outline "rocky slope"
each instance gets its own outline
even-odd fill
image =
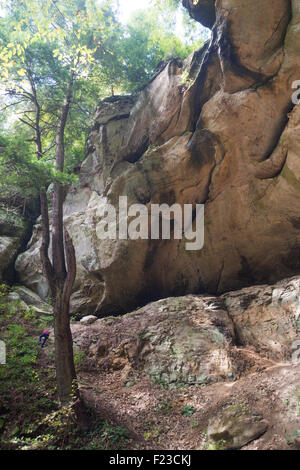
[[[115,313],[122,313],[153,300],[174,295],[206,292],[215,294],[261,282],[268,283],[299,273],[300,265],[300,162],[299,158],[300,108],[292,104],[293,82],[300,79],[300,0],[206,0],[195,2],[185,0],[184,4],[195,19],[212,28],[211,40],[185,62],[174,60],[165,64],[148,85],[135,97],[117,97],[104,101],[97,109],[87,157],[82,165],[78,183],[68,190],[65,205],[65,222],[74,240],[78,264],[78,275],[72,299],[72,313],[95,313],[100,316]],[[108,202],[118,207],[119,196],[128,196],[128,204],[179,203],[205,203],[205,241],[203,250],[191,252],[185,249],[185,240],[102,240],[99,236],[100,213]],[[47,297],[47,287],[41,271],[39,257],[40,232],[38,225],[27,251],[18,258],[17,265],[20,281],[43,297]]]
[[[186,385],[203,385],[223,381],[233,381],[251,373],[284,362],[298,362],[300,343],[300,278],[296,277],[282,281],[272,286],[260,285],[224,294],[219,297],[190,295],[160,300],[120,317],[108,317],[98,320],[94,316],[94,322],[85,326],[83,321],[73,325],[74,343],[86,350],[91,361],[90,365],[104,369],[117,370],[125,368],[128,374],[141,369],[153,381],[170,388]]]
[[[164,298],[120,317],[90,318],[71,322],[79,387],[86,402],[93,410],[95,422],[106,420],[118,429],[128,428],[130,440],[126,443],[126,449],[183,449],[237,449],[250,450],[300,449],[300,275],[271,285],[254,286],[216,296],[198,295]],[[0,401],[1,413],[0,438],[3,448],[44,449],[60,441],[56,418],[54,435],[40,423],[50,423],[54,404],[54,336],[51,326],[51,308],[26,288],[19,286],[1,295],[1,328],[10,332],[8,345],[10,368],[5,373],[1,382]],[[88,446],[91,439],[96,438],[89,448],[102,446],[99,429],[95,435],[78,437],[71,445]],[[35,350],[36,338],[44,327],[51,331],[46,348]],[[16,334],[22,337],[22,350],[15,354]],[[19,403],[29,405],[25,413]],[[124,442],[114,441],[120,450]],[[63,433],[63,442],[63,446],[67,435]]]
[[[261,285],[225,294],[219,297],[189,295],[182,297],[164,299],[120,317],[109,317],[97,320],[92,324],[72,323],[72,330],[76,352],[85,355],[81,365],[80,382],[85,398],[103,415],[114,419],[129,428],[142,448],[169,449],[230,449],[234,448],[257,449],[276,449],[299,448],[300,422],[300,277],[295,277],[271,286]]]

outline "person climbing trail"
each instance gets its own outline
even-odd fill
[[[50,334],[49,332],[50,331],[44,330],[40,336],[39,339],[39,344],[42,346],[40,347],[44,347],[48,339]]]

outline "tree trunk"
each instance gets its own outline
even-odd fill
[[[55,183],[53,195],[52,228],[52,261],[54,276],[54,318],[55,350],[57,383],[59,399],[64,404],[71,402],[74,394],[79,398],[78,388],[76,382],[76,374],[74,364],[72,334],[71,336],[69,310],[70,298],[76,275],[76,263],[75,252],[72,241],[67,231],[64,232],[63,219],[63,198],[64,200],[63,188],[59,183]],[[58,123],[56,135],[56,171],[64,171],[64,134],[72,98],[73,82],[71,79],[67,92],[65,101],[62,107],[60,118]]]
[[[79,394],[74,363],[72,333],[71,335],[69,306],[72,289],[76,275],[76,259],[74,247],[71,239],[63,224],[63,205],[64,199],[63,188],[59,183],[55,183],[53,195],[52,228],[52,261],[49,256],[50,236],[50,228],[47,196],[45,188],[40,190],[40,194],[42,229],[42,244],[40,250],[42,265],[50,288],[54,310],[55,361],[57,388],[60,402],[64,405],[74,402],[74,410],[77,416],[79,426],[83,429],[87,429],[88,425],[87,415]],[[71,77],[65,100],[61,109],[61,113],[56,132],[56,170],[64,172],[64,135],[71,104],[73,92],[73,77]],[[35,137],[37,158],[40,159],[43,155],[40,125],[40,117],[41,111],[38,101],[34,81],[30,74],[30,80],[32,92],[32,98],[35,108]]]
[[[55,341],[55,352],[56,372],[57,388],[60,401],[63,405],[69,403],[73,393],[77,395],[76,374],[74,365],[72,337],[71,333],[69,317],[69,304],[64,295],[64,288],[65,282],[58,280],[56,283],[55,295],[56,294],[54,309],[54,319]]]

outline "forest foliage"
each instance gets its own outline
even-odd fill
[[[189,21],[187,13],[179,13],[179,2],[172,0],[165,2],[154,0],[149,9],[135,11],[125,25],[121,20],[117,1],[85,0],[0,0],[0,200],[28,200],[38,194],[38,190],[58,178],[63,182],[69,183],[72,179],[69,174],[84,159],[86,142],[95,106],[102,99],[113,94],[125,94],[134,93],[146,84],[160,63],[173,57],[185,58],[204,42],[194,22]],[[65,168],[63,176],[54,171],[55,138],[58,114],[70,77],[74,82],[72,103],[65,131]],[[35,126],[35,93],[40,109],[42,155],[36,154]],[[180,34],[176,33],[179,20],[181,24]]]

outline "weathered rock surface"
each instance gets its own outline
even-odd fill
[[[256,286],[244,289],[240,291],[225,294],[221,297],[225,302],[226,308],[235,326],[235,331],[238,343],[244,346],[250,345],[260,354],[265,356],[274,360],[283,361],[290,360],[294,342],[300,339],[300,278],[296,277],[289,280],[285,280],[280,282],[274,286]]]
[[[125,375],[142,372],[153,381],[171,389],[186,385],[205,385],[217,382],[235,381],[241,377],[284,362],[291,362],[294,342],[300,338],[299,310],[300,294],[300,277],[283,281],[273,286],[257,286],[226,294],[220,297],[213,297],[189,295],[183,297],[162,299],[121,317],[108,317],[97,321],[91,325],[71,324],[75,344],[86,351],[91,367],[100,370],[123,370]]]
[[[28,228],[28,224],[19,216],[13,212],[0,208],[0,281],[3,280],[4,276],[9,268],[13,266],[16,256],[24,241]]]
[[[208,1],[184,1],[194,18],[213,27],[211,40],[185,62],[174,60],[165,65],[138,97],[121,97],[106,101],[97,108],[94,129],[90,138],[88,155],[82,166],[78,183],[70,188],[65,201],[65,223],[74,240],[78,266],[78,273],[72,300],[72,313],[104,315],[122,313],[162,297],[205,292],[216,294],[258,283],[272,283],[300,272],[300,147],[300,108],[292,103],[293,82],[300,79],[300,0],[220,0]],[[192,252],[185,249],[185,240],[102,240],[98,233],[102,210],[111,202],[117,209],[119,196],[128,196],[128,204],[143,203],[149,208],[152,203],[205,204],[205,241],[203,250]],[[38,225],[28,249],[18,258],[17,267],[21,282],[37,292],[43,297],[47,296],[47,287],[41,272],[39,254],[40,235]],[[265,345],[262,339],[257,339],[263,349]]]
[[[52,306],[48,303],[42,301],[40,297],[34,292],[27,288],[23,286],[14,286],[13,291],[9,294],[9,298],[18,298],[24,303],[26,307],[30,307],[34,309],[37,313],[49,315],[53,315],[53,310]]]
[[[200,22],[206,27],[210,28],[214,25],[216,18],[216,11],[215,6],[216,0],[183,0],[183,5],[187,8],[189,12],[191,17]]]
[[[239,449],[250,442],[260,437],[268,428],[268,423],[260,416],[256,414],[252,414],[248,409],[241,406],[231,406],[226,409],[217,417],[211,420],[207,429],[207,436],[211,443],[212,449],[225,450]]]

